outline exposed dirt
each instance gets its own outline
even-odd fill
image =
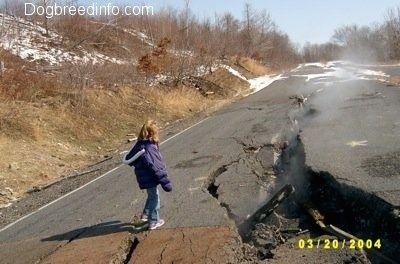
[[[132,242],[130,232],[118,232],[110,234],[98,234],[94,233],[95,229],[91,231],[83,234],[70,242],[66,242],[52,253],[42,259],[38,264],[50,264],[55,263],[59,264],[80,263],[92,264],[105,263],[123,263],[128,255],[127,249],[131,248]]]
[[[144,233],[138,236],[138,244],[133,253],[131,261],[127,262],[130,264],[149,263],[232,263],[237,263],[242,257],[240,236],[230,227],[198,227],[195,228],[167,229]]]

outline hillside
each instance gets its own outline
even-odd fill
[[[9,154],[0,157],[0,207],[6,207],[29,191],[75,174],[78,169],[103,159],[118,152],[118,148],[134,135],[145,119],[152,118],[158,120],[163,128],[177,121],[197,115],[206,115],[222,105],[261,88],[260,83],[264,84],[280,77],[264,74],[273,74],[271,70],[251,59],[238,57],[222,59],[213,58],[211,63],[202,64],[206,61],[188,52],[179,52],[160,42],[154,41],[144,33],[134,29],[92,21],[86,30],[86,37],[68,37],[53,29],[47,36],[42,26],[25,20],[0,14],[0,60],[2,65],[0,79],[0,152]],[[139,70],[140,62],[147,53],[152,65],[158,68],[157,72]],[[192,61],[181,70],[166,68],[174,61]]]

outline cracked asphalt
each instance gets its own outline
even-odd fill
[[[280,130],[287,118],[287,113],[290,107],[288,96],[293,93],[296,86],[289,81],[277,81],[267,89],[224,108],[195,126],[174,137],[174,131],[169,131],[169,140],[160,145],[175,189],[170,193],[161,192],[161,216],[166,220],[165,229],[176,228],[214,226],[232,226],[232,219],[228,216],[226,208],[220,204],[226,204],[233,215],[239,219],[244,218],[267,199],[266,187],[260,184],[260,175],[265,178],[264,171],[272,165],[272,151],[270,147],[266,147],[275,133]],[[68,196],[55,202],[0,232],[0,253],[3,257],[0,263],[25,263],[34,262],[42,256],[50,253],[56,249],[60,242],[67,241],[86,228],[92,226],[112,221],[129,222],[133,214],[137,214],[141,211],[146,194],[138,189],[132,169],[127,166],[120,166],[92,183]],[[218,200],[209,193],[208,188],[211,181],[218,185]],[[58,239],[44,242],[43,239],[59,235]],[[11,251],[9,246],[16,243],[20,246]],[[23,249],[24,255],[18,249]],[[262,155],[268,156],[265,160]]]
[[[226,263],[237,255],[236,247],[241,248],[241,241],[232,227],[242,222],[268,200],[281,182],[272,172],[273,153],[270,143],[273,136],[287,129],[288,115],[294,110],[290,96],[312,94],[307,103],[310,115],[299,119],[301,126],[307,164],[314,170],[328,171],[339,180],[378,194],[390,202],[396,202],[399,195],[390,196],[389,193],[400,186],[398,175],[392,175],[398,163],[398,136],[400,120],[397,114],[400,91],[397,87],[389,87],[377,81],[354,81],[335,84],[335,92],[330,92],[327,86],[307,81],[298,74],[321,73],[320,69],[308,68],[287,75],[288,78],[276,81],[266,88],[231,105],[225,107],[189,129],[182,131],[177,127],[164,132],[170,137],[160,145],[174,186],[172,193],[161,192],[161,216],[167,222],[160,232],[167,232],[164,236],[170,238],[159,242],[165,244],[175,237],[168,232],[175,230],[183,230],[177,243],[182,246],[183,236],[188,229],[196,229],[205,236],[204,227],[225,227],[224,241],[212,236],[208,241],[220,241],[213,246],[215,251],[228,240],[232,250],[225,254],[210,253],[210,262]],[[86,186],[63,198],[59,199],[0,231],[0,263],[33,263],[45,256],[51,256],[60,246],[72,242],[94,227],[107,227],[112,222],[111,229],[98,229],[93,237],[125,232],[133,215],[140,213],[145,200],[145,193],[138,189],[132,169],[127,166],[119,166]],[[138,259],[142,251],[146,252],[146,243],[150,246],[155,243],[158,232],[151,232],[144,235],[132,258],[133,263],[142,263]],[[165,258],[179,260],[178,248]],[[382,171],[387,172],[384,178],[375,175]],[[168,249],[164,245],[162,255]],[[113,163],[122,157],[115,157]],[[379,162],[384,159],[388,164]]]

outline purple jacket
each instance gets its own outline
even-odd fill
[[[139,187],[142,189],[146,189],[154,187],[160,184],[166,192],[170,192],[172,189],[172,185],[169,179],[165,163],[157,145],[149,140],[140,140],[136,142],[136,143],[129,152],[129,153],[125,155],[123,159],[123,163],[136,167],[134,169]]]

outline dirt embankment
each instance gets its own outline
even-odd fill
[[[63,77],[47,73],[27,71],[24,62],[16,57],[7,54],[8,69],[2,74],[0,81],[1,94],[0,111],[0,151],[8,154],[0,156],[0,207],[6,207],[25,195],[27,191],[35,190],[71,175],[76,175],[79,169],[115,154],[121,144],[134,137],[140,126],[147,118],[157,119],[164,127],[174,122],[199,114],[207,114],[229,101],[249,92],[249,82],[231,74],[228,70],[221,68],[212,73],[200,78],[196,78],[197,82],[184,82],[178,86],[160,85],[117,85],[113,87],[105,88],[98,85],[89,86],[79,93],[75,90],[65,90],[60,82]],[[268,69],[251,60],[245,60],[245,64],[231,59],[228,63],[247,76],[257,76],[261,73],[267,73]],[[36,94],[23,90],[30,88],[29,79],[42,86]],[[246,70],[245,66],[250,69],[257,69],[256,73]],[[17,75],[17,68],[22,69]]]

